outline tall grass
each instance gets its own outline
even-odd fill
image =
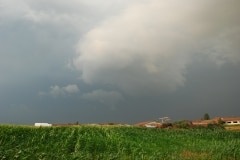
[[[224,159],[229,160],[240,159],[240,132],[221,130],[193,129],[185,130],[174,130],[154,129],[130,127],[52,127],[46,128],[42,127],[38,128],[33,127],[13,126],[0,126],[0,159],[54,159],[58,160],[85,159],[137,159],[156,160],[160,159],[181,160],[191,159],[212,160]]]

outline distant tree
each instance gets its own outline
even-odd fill
[[[205,113],[203,117],[204,120],[209,120],[210,118],[209,114],[207,113]]]

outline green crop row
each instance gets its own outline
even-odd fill
[[[230,160],[240,160],[240,132],[221,130],[197,129],[180,130],[172,129],[155,129],[131,127],[91,127],[87,126],[75,127],[40,127],[6,126],[0,126],[0,160],[24,159],[28,159],[32,160],[37,159],[61,160],[82,159],[120,159],[118,160],[126,159],[133,160],[131,159],[156,160],[161,159],[170,160],[190,160],[194,159],[198,160],[219,160],[223,159]]]

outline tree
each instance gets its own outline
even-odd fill
[[[209,114],[207,113],[205,113],[203,117],[204,120],[209,120],[210,118]]]

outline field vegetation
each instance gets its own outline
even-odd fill
[[[5,126],[0,126],[0,160],[28,159],[35,160],[35,159],[58,160],[89,159],[95,160],[102,159],[130,160],[134,159],[141,160],[220,160],[240,160],[240,132],[213,128],[209,129],[158,129],[134,127],[94,127],[90,126],[54,127]]]

